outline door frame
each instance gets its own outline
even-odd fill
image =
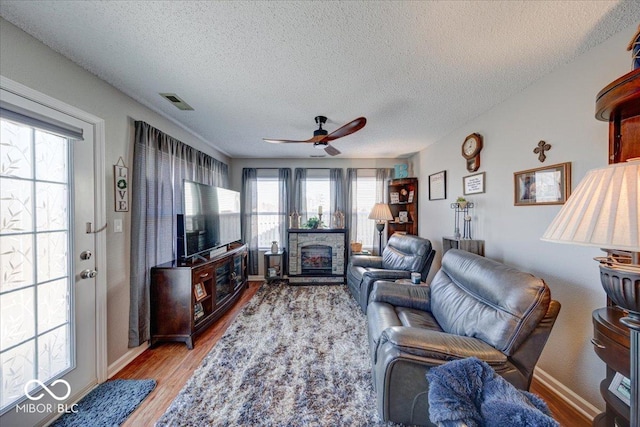
[[[104,120],[54,98],[0,75],[0,87],[5,90],[14,94],[76,118],[90,124],[93,128],[94,146],[94,174],[95,214],[93,230],[97,230],[107,223],[106,214],[106,186],[105,163],[105,124]],[[96,277],[96,299],[95,303],[96,325],[96,375],[98,384],[104,382],[108,379],[107,340],[107,313],[106,258],[106,231],[95,233],[95,268],[99,273]],[[86,390],[87,394],[93,387]]]

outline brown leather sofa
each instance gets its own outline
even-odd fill
[[[427,278],[435,253],[429,240],[413,235],[406,235],[395,233],[389,239],[383,251],[382,256],[372,256],[358,255],[352,256],[347,269],[347,283],[349,291],[361,307],[362,311],[366,313],[369,296],[375,282],[381,280],[411,279],[411,272],[420,272],[422,282]]]
[[[427,371],[448,361],[474,356],[490,365],[494,370],[517,388],[529,390],[534,369],[560,310],[560,303],[551,299],[550,290],[543,280],[487,258],[459,250],[449,250],[443,257],[441,268],[428,286],[414,286],[382,281],[376,282],[370,296],[367,314],[369,341],[372,360],[372,372],[379,414],[386,421],[408,424],[432,426],[429,417]]]

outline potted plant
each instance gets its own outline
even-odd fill
[[[463,210],[467,207],[468,201],[463,197],[458,197],[456,201],[460,209]]]
[[[316,217],[312,217],[308,219],[305,225],[305,228],[312,229],[316,229],[321,227],[321,221]]]

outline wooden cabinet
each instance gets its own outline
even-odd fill
[[[606,405],[606,412],[594,418],[593,426],[622,427],[629,427],[630,407],[609,391],[609,386],[618,372],[629,379],[630,373],[630,337],[629,328],[620,323],[620,318],[625,317],[626,313],[618,307],[610,306],[597,309],[593,312],[592,318],[594,329],[594,337],[592,341],[595,353],[606,363],[606,378],[600,383],[600,390]]]
[[[238,298],[247,285],[247,245],[236,245],[225,253],[204,261],[185,262],[175,261],[159,265],[151,269],[150,307],[151,311],[151,344],[154,345],[161,341],[173,341],[184,342],[189,349],[193,349],[193,339],[223,315]]]
[[[388,185],[388,196],[389,206],[394,219],[393,221],[389,221],[387,225],[387,233],[388,237],[397,232],[404,232],[407,234],[418,235],[418,178],[403,178],[401,179],[391,179]],[[405,221],[402,212],[406,212],[406,219]]]
[[[597,96],[596,103],[596,119],[609,122],[609,163],[619,163],[631,158],[640,157],[640,67],[616,80],[603,89]]]

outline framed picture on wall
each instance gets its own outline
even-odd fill
[[[463,194],[468,195],[484,193],[485,191],[485,172],[481,172],[483,173],[479,173],[463,177]]]
[[[514,173],[514,206],[543,205],[564,204],[569,196],[571,191],[571,162],[563,163]]]
[[[429,176],[429,200],[442,200],[446,199],[446,171],[440,171]]]

